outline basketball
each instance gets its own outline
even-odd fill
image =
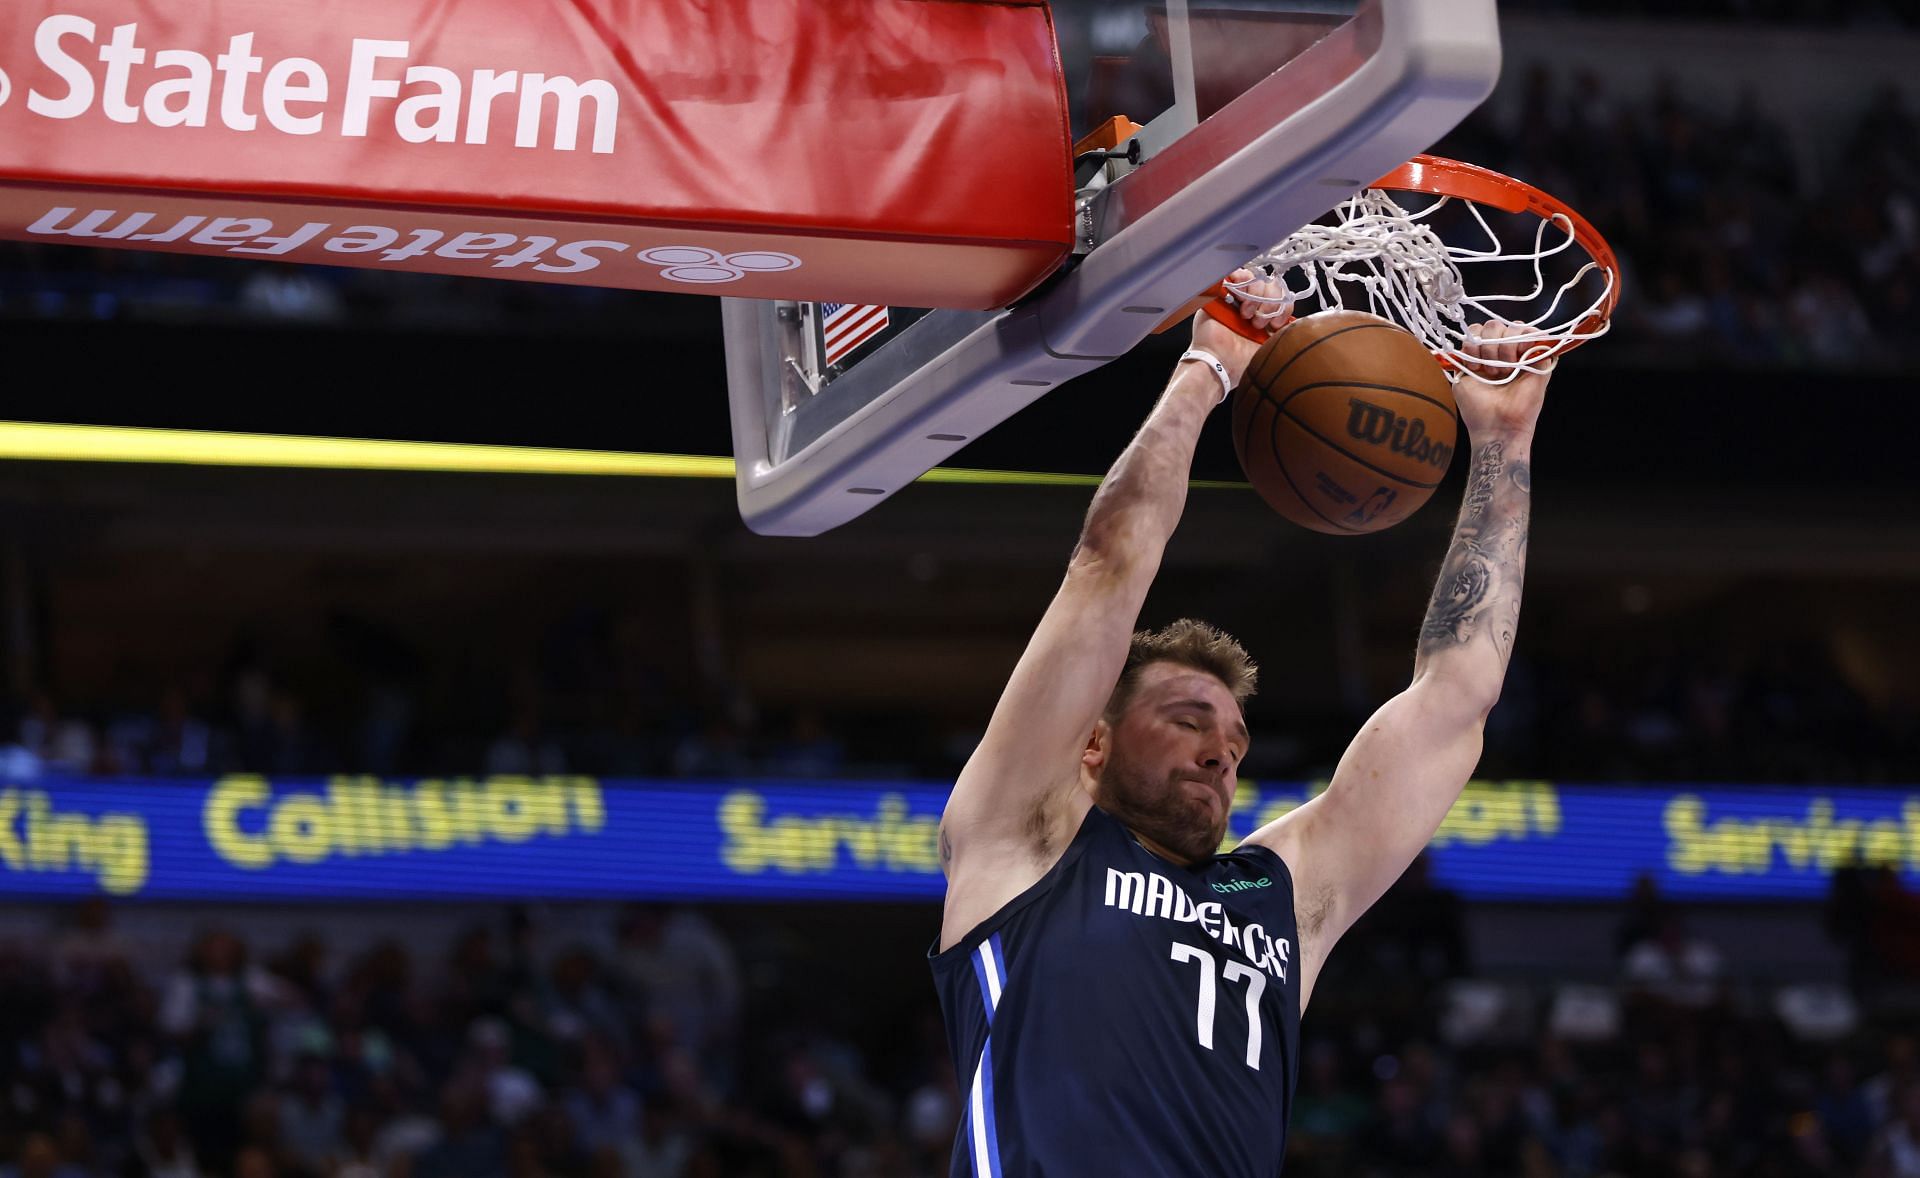
[[[1264,501],[1287,520],[1329,534],[1373,533],[1403,521],[1426,502],[1447,472],[1459,433],[1451,385],[1438,361],[1413,334],[1384,318],[1354,310],[1329,310],[1296,320],[1270,338],[1251,361],[1233,399],[1232,422],[1236,452],[1247,477]]]

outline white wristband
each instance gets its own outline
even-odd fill
[[[1216,401],[1216,405],[1225,401],[1232,391],[1234,383],[1224,363],[1214,354],[1202,349],[1189,349],[1179,358],[1181,362],[1191,360],[1200,362],[1210,367],[1221,383],[1222,391],[1220,398]]]

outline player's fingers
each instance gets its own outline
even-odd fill
[[[1476,359],[1482,358],[1485,354],[1488,344],[1486,340],[1487,325],[1481,324],[1469,324],[1466,329],[1463,350],[1470,356]]]
[[[1518,333],[1518,329],[1512,325],[1504,323],[1500,325],[1500,342],[1498,346],[1497,357],[1504,365],[1511,365],[1517,361],[1520,348],[1517,344],[1513,342],[1513,337]]]
[[[1288,314],[1289,302],[1282,287],[1271,279],[1262,279],[1250,284],[1244,292],[1241,309],[1242,316],[1253,326],[1263,329],[1270,329]]]
[[[1533,337],[1535,333],[1532,328],[1516,323],[1509,332],[1514,341],[1511,345],[1512,359],[1515,364],[1525,363],[1529,354],[1537,349],[1538,343]]]
[[[1464,328],[1463,337],[1457,350],[1458,354],[1455,358],[1456,365],[1465,375],[1478,375],[1477,366],[1471,362],[1477,354],[1477,326],[1470,323]]]
[[[1269,281],[1259,284],[1258,291],[1261,300],[1256,304],[1257,312],[1255,322],[1264,327],[1272,327],[1289,314],[1291,301],[1284,289],[1279,283]]]
[[[1244,303],[1242,288],[1255,277],[1250,269],[1243,267],[1235,270],[1223,279],[1221,284],[1222,290],[1220,300],[1230,307],[1241,307]]]
[[[1497,359],[1498,339],[1501,333],[1500,325],[1495,322],[1468,325],[1465,351],[1476,360]],[[1471,374],[1484,380],[1497,380],[1502,371],[1494,364],[1471,363],[1466,366]]]

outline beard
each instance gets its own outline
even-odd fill
[[[1194,862],[1214,855],[1226,833],[1225,815],[1215,822],[1211,808],[1197,803],[1183,787],[1183,778],[1173,773],[1158,777],[1138,772],[1117,757],[1109,761],[1099,779],[1099,805],[1129,829]]]

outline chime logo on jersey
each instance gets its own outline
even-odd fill
[[[1210,937],[1245,954],[1251,964],[1285,983],[1292,948],[1288,938],[1271,936],[1259,923],[1235,925],[1219,902],[1196,903],[1189,894],[1159,873],[1127,872],[1108,867],[1104,904],[1137,915],[1198,924]]]
[[[1209,883],[1210,889],[1220,894],[1230,894],[1235,892],[1258,889],[1265,889],[1271,886],[1271,877],[1260,877],[1254,879]]]

